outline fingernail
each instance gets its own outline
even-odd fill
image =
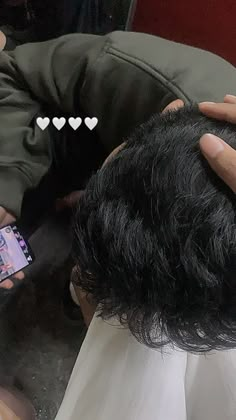
[[[215,105],[215,102],[202,102],[198,105]]]
[[[212,134],[205,134],[200,140],[200,147],[204,154],[210,158],[216,158],[220,152],[221,153],[224,149],[224,143],[221,139],[216,136]]]
[[[228,98],[236,99],[236,96],[231,94],[227,94],[224,96],[230,97]]]

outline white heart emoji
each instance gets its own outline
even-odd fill
[[[95,117],[92,118],[86,117],[84,121],[86,126],[92,131],[97,125],[98,123],[98,119]]]
[[[82,119],[80,117],[74,118],[75,117],[70,117],[68,121],[70,126],[76,131],[80,126],[82,122]]]
[[[54,117],[52,121],[54,126],[58,129],[56,130],[61,130],[64,126],[66,123],[66,119],[64,117],[58,118],[59,117]]]
[[[48,117],[42,118],[43,117],[38,117],[36,120],[36,122],[38,126],[41,130],[45,130],[48,126],[50,123],[50,119]]]

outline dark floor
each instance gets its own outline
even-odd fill
[[[32,401],[38,413],[38,420],[53,420],[61,403],[69,377],[82,342],[85,331],[83,321],[74,323],[65,317],[63,311],[62,299],[64,284],[69,275],[71,267],[69,260],[70,242],[68,225],[48,220],[31,238],[31,244],[36,256],[36,261],[29,269],[23,286],[16,290],[5,307],[0,306],[0,347],[1,357],[0,376],[1,384],[10,384],[15,383]]]

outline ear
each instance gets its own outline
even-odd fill
[[[123,142],[123,143],[114,149],[109,155],[103,163],[102,165],[102,169],[117,153],[125,147],[125,142]]]
[[[172,101],[171,103],[166,106],[162,112],[163,113],[168,112],[166,111],[176,110],[184,106],[185,105],[183,101],[179,99]]]

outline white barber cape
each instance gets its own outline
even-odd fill
[[[140,344],[123,328],[110,325],[95,317],[89,329],[76,363],[62,404],[55,420],[236,420],[236,350],[196,356],[185,352],[166,347],[162,352],[150,349]]]

